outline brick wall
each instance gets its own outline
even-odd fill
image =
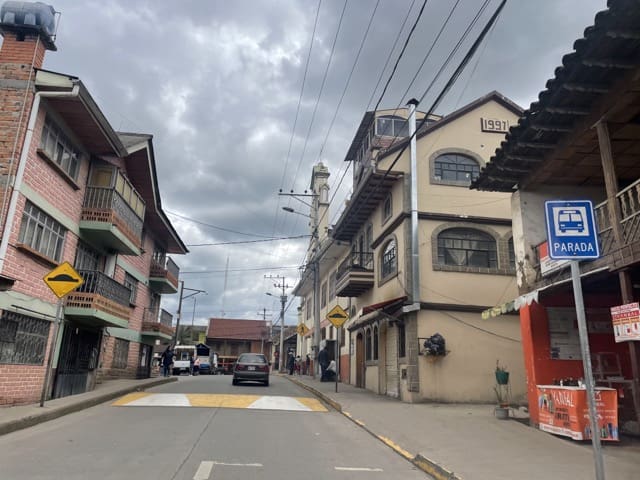
[[[43,363],[42,365],[28,365],[0,364],[0,406],[9,406],[27,404],[39,402],[44,380],[49,353],[51,348],[53,327],[51,326],[49,330],[49,338]]]

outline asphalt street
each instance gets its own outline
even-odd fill
[[[230,376],[183,376],[176,382],[138,393],[30,428],[0,437],[0,476],[1,480],[82,479],[89,478],[127,480],[141,478],[164,480],[231,480],[301,478],[305,480],[399,478],[410,480],[431,478],[342,415],[321,404],[306,391],[281,377],[272,376],[269,388],[254,383],[232,386]]]

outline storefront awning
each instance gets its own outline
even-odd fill
[[[403,296],[363,307],[360,314],[356,318],[347,328],[352,331],[374,322],[379,316],[390,316],[402,307],[404,303],[408,298],[407,296]]]
[[[558,287],[571,282],[572,278],[566,278],[550,284],[528,293],[520,296],[513,300],[483,311],[481,314],[482,319],[487,319],[496,317],[500,315],[517,311],[522,307],[526,305],[530,305],[534,302],[538,303],[540,295],[548,294],[552,292]],[[609,267],[601,267],[581,274],[581,278],[583,278],[598,273],[609,270]]]

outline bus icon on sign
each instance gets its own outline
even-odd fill
[[[576,209],[560,209],[558,212],[557,222],[560,232],[565,233],[570,231],[580,233],[584,231],[585,223],[583,215],[581,211]]]

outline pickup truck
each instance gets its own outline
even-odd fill
[[[195,345],[185,346],[179,345],[174,348],[174,353],[175,355],[172,370],[173,375],[179,375],[184,372],[190,375],[191,371],[191,365],[190,358],[195,356]]]

